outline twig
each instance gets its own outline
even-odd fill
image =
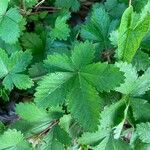
[[[33,139],[37,139],[42,136],[50,130],[59,123],[59,120],[54,120],[48,127],[41,132],[39,134],[35,135],[32,136],[27,138],[27,140]]]
[[[129,0],[129,8],[132,4],[132,0]]]
[[[41,4],[45,2],[45,0],[43,0],[39,2],[35,7],[36,8],[41,5]]]

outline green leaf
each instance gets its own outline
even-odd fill
[[[109,16],[105,10],[101,5],[94,5],[93,9],[92,10],[92,14],[91,12],[90,18],[87,18],[87,22],[83,26],[81,29],[81,36],[84,40],[85,39],[98,43],[100,43],[105,48],[107,47],[108,43],[108,34],[110,22],[110,20]]]
[[[123,13],[126,8],[126,7],[125,3],[121,3],[117,0],[107,0],[105,3],[106,10],[109,12],[110,16],[112,16],[114,18],[119,18],[120,20],[120,16],[121,17]]]
[[[141,51],[138,51],[133,59],[132,63],[134,67],[135,66],[137,70],[138,71],[142,71],[140,70],[145,71],[149,66],[150,68],[150,58],[148,54]]]
[[[34,33],[28,33],[28,32],[24,34],[21,39],[23,47],[26,49],[32,50],[31,51],[34,55],[41,54],[42,53],[44,49],[44,45],[42,40],[38,34]]]
[[[75,43],[75,47],[70,58],[66,55],[54,54],[56,55],[50,55],[45,62],[48,69],[54,69],[50,72],[57,72],[55,73],[51,73],[44,77],[37,88],[37,92],[35,94],[35,102],[40,106],[46,108],[52,106],[62,105],[64,102],[68,105],[72,115],[82,127],[86,130],[92,131],[96,130],[98,123],[99,117],[99,113],[102,106],[102,102],[98,95],[98,92],[95,90],[102,91],[109,91],[120,85],[124,78],[122,72],[120,72],[118,68],[113,65],[102,63],[97,63],[92,64],[94,56],[94,46],[89,42],[86,42],[78,44]],[[66,95],[70,95],[67,98],[68,101],[65,101],[66,97]],[[94,124],[92,124],[87,120],[91,120]]]
[[[136,71],[135,67],[132,66],[132,65],[125,62],[126,63],[120,62],[115,64],[117,65],[116,66],[121,69],[119,70],[125,73],[124,75],[125,77],[125,81],[122,85],[121,83],[121,86],[116,88],[116,91],[120,92],[124,94],[130,94],[133,88],[134,83],[137,81],[138,77],[137,71]]]
[[[43,120],[43,119],[48,117],[48,115],[45,110],[42,109],[37,107],[34,103],[20,103],[16,105],[16,112],[21,118],[22,119],[27,120],[25,121],[33,122]]]
[[[150,43],[150,29],[145,36],[141,44],[141,47],[142,49],[146,49],[148,52],[150,48],[149,41]]]
[[[85,130],[94,131],[97,129],[97,126],[99,122],[100,104],[101,100],[98,95],[97,91],[81,76],[83,75],[79,75],[79,77],[77,77],[73,86],[73,88],[69,94],[68,98],[69,100],[69,108],[71,112],[71,113],[76,120],[82,125]]]
[[[129,94],[133,96],[138,96],[142,95],[147,91],[149,90],[150,86],[150,69],[149,67],[142,76],[138,77],[138,75],[136,69],[130,64],[125,63],[121,62],[120,63],[116,63],[116,66],[120,68],[120,70],[124,72],[125,74],[126,80],[125,78],[125,83],[121,84],[121,86],[117,88],[116,87],[116,91],[120,92],[124,94]]]
[[[130,150],[129,145],[123,141],[121,140],[116,140],[112,138],[114,137],[110,136],[107,136],[109,137],[104,138],[99,145],[98,145],[94,147],[93,146],[93,150]]]
[[[24,51],[20,51],[13,53],[10,58],[10,63],[11,61],[10,68],[12,73],[20,73],[26,70],[27,66],[31,63],[32,57],[31,53],[28,51],[22,52]]]
[[[136,121],[141,121],[143,122],[150,121],[150,105],[146,100],[137,98],[131,98],[131,105],[133,113],[133,115]]]
[[[52,131],[48,133],[44,138],[42,143],[41,144],[40,149],[43,150],[64,150],[64,147],[62,143],[57,140],[54,136],[54,132]]]
[[[100,125],[102,129],[112,128],[119,124],[121,121],[122,123],[122,121],[124,117],[124,112],[126,108],[125,100],[123,99],[121,99],[121,100],[109,106],[108,106],[102,111],[100,117],[101,115]]]
[[[138,15],[133,12],[133,7],[131,6],[128,8],[127,8],[122,17],[121,22],[119,29],[118,46],[117,54],[118,58],[124,61],[131,62],[136,52],[139,47],[142,40],[147,32],[149,28],[150,22],[150,3],[148,3],[140,14],[138,14]]]
[[[70,145],[71,143],[71,138],[70,138],[68,133],[59,126],[57,126],[54,128],[54,132],[53,130],[54,134],[53,132],[55,138],[60,142],[64,144],[65,145]]]
[[[51,30],[50,35],[51,39],[54,40],[58,39],[61,40],[67,40],[67,39],[69,36],[70,32],[69,25],[68,26],[67,21],[70,17],[70,13],[65,13],[67,14],[64,14],[60,16],[58,16],[55,22],[55,27]]]
[[[92,63],[93,59],[94,59],[94,55],[95,51],[94,46],[93,44],[87,41],[83,43],[80,43],[76,44],[73,51],[72,50],[72,54],[71,58],[74,66],[76,70],[80,69],[85,66],[91,63]]]
[[[59,127],[61,126],[56,125],[58,126],[56,126],[50,131],[49,132],[44,138],[42,144],[40,148],[42,150],[62,150],[64,149],[64,145],[69,145],[71,144],[71,140],[69,136],[64,130]]]
[[[140,12],[143,8],[148,2],[150,0],[141,0],[143,1],[139,0],[134,0],[132,3],[132,4],[137,12]]]
[[[98,131],[94,132],[86,132],[82,134],[82,135],[78,140],[79,143],[85,145],[92,145],[98,143],[100,142],[98,141],[100,141],[106,137],[109,136],[110,132],[111,132],[110,129],[106,129],[106,130],[99,128]]]
[[[115,139],[119,139],[121,135],[122,131],[124,127],[125,122],[127,119],[128,112],[129,106],[130,105],[127,105],[125,110],[124,111],[124,115],[122,121],[118,124],[120,125],[118,125],[113,129],[115,129],[114,132],[114,137]]]
[[[70,58],[65,54],[59,54],[55,53],[54,55],[49,55],[47,59],[48,60],[46,60],[43,62],[47,65],[45,66],[50,69],[50,71],[72,71],[74,70],[72,62]]]
[[[85,79],[89,81],[92,85],[96,87],[98,91],[102,92],[103,91],[108,91],[112,90],[116,87],[120,85],[120,83],[122,83],[124,79],[122,71],[121,73],[118,68],[113,65],[108,64],[104,63],[94,63],[96,64],[92,64],[87,66],[81,70],[81,74],[83,75]]]
[[[146,143],[150,143],[150,124],[148,121],[147,123],[143,123],[137,124],[137,129],[136,130],[139,136],[140,140],[142,140],[142,142]]]
[[[1,67],[0,72],[0,78],[1,78],[5,77],[8,73],[9,72],[8,67],[9,61],[8,56],[5,52],[4,50],[0,49],[0,69]]]
[[[31,66],[28,71],[28,72],[30,76],[31,77],[35,80],[37,80],[41,79],[41,77],[47,73],[47,71],[43,63],[41,62],[37,63],[36,63],[32,65]]]
[[[33,86],[33,82],[29,77],[28,75],[20,74],[11,74],[11,77],[14,85],[19,89],[27,89]]]
[[[27,51],[23,52],[21,51],[13,53],[8,59],[8,56],[4,50],[0,49],[0,65],[1,69],[0,74],[0,78],[4,79],[3,82],[2,82],[5,88],[11,91],[13,89],[14,85],[19,89],[25,89],[30,88],[33,84],[32,80],[30,79],[28,75],[20,74],[23,72],[24,72],[31,61],[32,58],[31,53],[30,53]]]
[[[3,16],[5,13],[7,9],[9,0],[1,0],[0,3],[0,7],[1,5],[0,10],[0,19],[2,15]],[[0,20],[1,22],[1,18]]]
[[[9,130],[11,129],[7,130],[8,131],[4,132],[4,134],[0,136],[0,149],[2,150],[6,149],[11,150],[23,149],[21,150],[28,150],[32,149],[30,148],[28,143],[25,140],[22,134],[21,133],[21,132],[14,130]]]
[[[5,16],[2,16],[0,24],[0,36],[6,43],[13,44],[17,42],[20,35],[21,30],[19,24],[20,22],[21,24],[22,18],[22,17],[19,12],[20,11],[15,8],[11,8],[6,12],[7,13],[3,15]]]
[[[73,74],[71,73],[64,73],[59,72],[57,73],[53,73],[49,74],[42,79],[39,83],[39,85],[36,90],[35,97],[35,101],[38,106],[46,108],[50,106],[56,106],[63,103],[65,99],[66,92],[65,83],[69,81],[72,76],[73,78]]]

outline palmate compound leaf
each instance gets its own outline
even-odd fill
[[[150,89],[150,68],[148,68],[142,76],[138,77],[137,71],[136,71],[135,67],[132,66],[132,65],[125,62],[126,63],[120,62],[115,64],[117,65],[116,66],[120,68],[121,71],[125,73],[125,78],[126,76],[125,83],[121,84],[121,86],[117,88],[116,87],[116,91],[120,92],[127,95],[138,96],[142,95],[147,91]]]
[[[1,39],[7,43],[12,44],[16,43],[19,37],[21,32],[20,26],[21,20],[22,22],[22,17],[19,12],[19,10],[15,8],[11,8],[2,16],[0,16],[0,35]]]
[[[99,91],[107,91],[112,90],[122,82],[124,78],[123,73],[119,71],[119,69],[113,65],[102,63],[91,64],[94,57],[94,53],[95,49],[90,42],[86,42],[82,43],[77,43],[77,44],[72,52],[71,58],[65,55],[56,54],[48,56],[48,59],[44,62],[48,68],[54,68],[54,73],[50,73],[46,76],[39,82],[39,86],[37,87],[37,91],[35,94],[35,101],[37,105],[46,108],[52,106],[56,106],[64,103],[67,95],[67,103],[71,112],[72,116],[87,130],[91,131],[96,129],[98,122],[100,107],[101,100],[98,96],[96,89]],[[94,120],[92,122],[89,120]]]
[[[5,134],[0,135],[0,149],[3,150],[7,149],[8,150],[18,150],[20,149],[25,150],[29,150],[31,149],[29,143],[26,141],[21,132],[14,129],[14,130],[9,129],[5,132],[3,133]]]
[[[3,80],[3,82],[2,82],[5,88],[11,91],[13,89],[14,85],[19,89],[25,89],[30,88],[33,84],[32,80],[30,79],[28,75],[22,74],[26,69],[26,68],[29,64],[32,58],[31,53],[30,53],[27,51],[23,52],[21,51],[13,53],[9,58],[8,56],[4,50],[0,49],[0,67],[1,69],[0,74],[0,78],[4,79]]]
[[[136,52],[139,47],[142,40],[146,34],[149,28],[150,22],[150,2],[148,2],[148,4],[144,7],[143,11],[139,14],[135,14],[133,11],[133,7],[131,6],[128,8],[127,8],[122,17],[120,27],[119,26],[118,44],[117,55],[119,59],[124,61],[131,62]]]
[[[108,14],[108,13],[102,5],[96,4],[95,6],[94,4],[92,11],[87,18],[84,25],[82,26],[81,27],[81,36],[84,40],[88,40],[93,42],[94,43],[98,44],[99,49],[98,50],[97,52],[99,52],[99,50],[108,49],[110,46],[109,35],[112,31],[116,29],[119,23],[119,21],[117,20],[111,20],[109,15]]]

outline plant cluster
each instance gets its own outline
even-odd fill
[[[86,150],[90,149],[95,150],[150,150],[150,0],[105,0],[107,1],[88,0],[0,0],[0,150],[76,150],[81,149]]]

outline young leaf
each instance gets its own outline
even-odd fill
[[[131,6],[128,8],[127,8],[122,17],[121,22],[119,29],[118,46],[117,55],[119,59],[124,61],[131,62],[136,52],[139,47],[142,40],[147,32],[149,28],[150,22],[150,3],[148,3],[140,14],[138,14],[138,15],[133,12],[133,7]]]
[[[0,7],[1,5],[0,10],[0,18],[4,15],[7,9],[9,0],[1,0],[0,3]],[[1,18],[0,21],[1,23]]]

